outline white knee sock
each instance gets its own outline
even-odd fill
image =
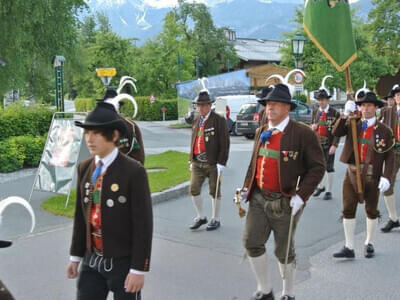
[[[366,245],[370,243],[372,244],[372,241],[376,231],[378,220],[379,219],[373,219],[367,218],[366,221],[367,232],[367,236],[365,241],[365,245]]]
[[[333,177],[333,173],[331,171],[330,173],[326,173],[327,178],[326,191],[327,192],[331,192],[332,190]]]
[[[343,218],[343,223],[345,238],[345,246],[350,249],[353,250],[354,248],[354,239],[355,231],[356,219],[347,219]]]
[[[212,202],[212,219],[219,221],[220,208],[221,204],[221,199],[219,198],[215,199],[213,196],[211,200]]]
[[[197,214],[197,218],[203,218],[203,202],[200,194],[196,196],[192,196],[192,200]]]
[[[271,292],[271,286],[268,265],[268,258],[266,252],[262,255],[257,257],[248,257],[249,259],[250,265],[253,272],[256,278],[257,284],[257,291],[259,291],[263,293],[263,294],[267,294]]]
[[[326,184],[327,178],[327,172],[325,172],[323,178],[320,183],[318,187],[320,188],[324,188]]]
[[[395,198],[393,193],[392,195],[388,196],[384,196],[384,198],[387,210],[388,210],[389,217],[392,221],[396,222],[398,219],[396,207],[395,202]]]
[[[295,274],[296,268],[295,270],[295,265],[293,262],[289,264],[287,264],[286,270],[286,274],[285,279],[283,279],[283,281],[282,296],[287,295],[291,297],[294,297],[294,288]],[[283,264],[278,261],[278,264],[281,275],[283,278],[284,269],[284,264]]]

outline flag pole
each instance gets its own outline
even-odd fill
[[[362,193],[361,174],[360,167],[360,163],[358,147],[358,140],[356,124],[356,120],[354,116],[351,116],[350,118],[351,129],[353,144],[353,148],[355,160],[356,172],[356,177],[357,193],[361,195]],[[345,70],[346,81],[347,95],[348,100],[357,100],[355,99],[354,98],[354,92],[352,88],[352,85],[350,71],[350,66],[348,66]]]

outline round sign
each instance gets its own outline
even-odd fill
[[[161,109],[161,110],[164,114],[166,111],[166,107],[163,106]]]
[[[304,75],[300,72],[295,72],[294,75],[294,81],[296,84],[300,84],[304,82]]]

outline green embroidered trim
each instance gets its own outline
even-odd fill
[[[360,138],[359,141],[360,144],[369,144],[370,143],[370,139]]]
[[[200,137],[204,135],[204,132],[199,130],[197,134],[198,137]]]
[[[93,191],[93,203],[96,204],[100,203],[100,190],[97,190]]]
[[[322,126],[326,126],[327,122],[325,121],[318,121],[318,125]]]
[[[260,148],[258,154],[260,156],[264,156],[272,158],[278,160],[279,158],[279,152],[275,150],[270,149]]]

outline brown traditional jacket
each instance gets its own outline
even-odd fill
[[[140,162],[144,166],[145,156],[142,135],[140,130],[136,123],[131,120],[124,117],[123,119],[128,130],[126,135],[122,137],[119,142],[119,150],[123,153],[127,155]],[[134,144],[136,139],[136,145]]]
[[[387,126],[392,129],[393,132],[395,132],[395,130],[397,123],[398,119],[397,110],[397,106],[395,105],[391,107],[385,107],[381,109],[381,114],[379,120]]]
[[[332,107],[330,105],[328,111],[327,116],[327,118],[326,122],[327,122],[326,126],[328,134],[327,137],[329,146],[333,145],[337,147],[339,143],[340,138],[335,136],[332,134],[332,130],[336,122],[339,118],[340,117],[340,113]],[[319,108],[315,108],[313,112],[312,117],[312,124],[314,124],[318,123],[317,116]]]
[[[225,118],[222,117],[215,112],[211,111],[209,116],[205,124],[204,131],[205,145],[208,163],[213,164],[217,163],[222,165],[226,165],[228,160],[230,143],[229,137],[229,133],[227,127]],[[191,141],[191,149],[189,159],[190,163],[193,159],[193,151],[196,135],[197,137],[198,126],[200,115],[198,115],[193,121]]]
[[[381,122],[377,121],[374,127],[374,133],[373,131],[374,140],[372,160],[373,170],[373,176],[377,181],[382,176],[386,178],[391,182],[392,182],[394,159],[393,145],[394,143],[392,131],[385,125]],[[345,143],[341,154],[340,161],[347,164],[355,164],[353,145],[353,141],[350,124],[350,119],[346,118],[342,118],[334,125],[333,134],[339,137],[346,136]],[[359,136],[361,131],[361,119],[359,118],[356,125],[357,129],[357,136]],[[384,164],[385,165],[384,172],[383,170]]]
[[[259,125],[260,127],[266,125],[264,124],[268,122],[266,113],[265,108],[264,106],[259,112]]]
[[[280,188],[282,194],[289,197],[297,194],[301,197],[303,201],[307,201],[312,194],[323,177],[325,170],[325,163],[321,146],[315,133],[306,125],[290,120],[288,124],[284,130],[281,137],[278,167],[279,172]],[[268,123],[257,129],[255,139],[252,157],[248,169],[243,186],[249,189],[247,200],[250,199],[253,189],[256,183],[255,180],[258,152],[260,145],[260,135],[262,131],[268,129]],[[299,185],[297,191],[296,190],[298,179],[300,177]]]
[[[131,262],[130,268],[141,271],[149,271],[153,228],[152,205],[146,171],[141,164],[119,152],[116,158],[107,169],[102,181],[101,200],[101,208],[103,251],[104,257],[131,257]],[[83,257],[86,250],[91,252],[90,214],[92,205],[91,188],[91,178],[94,168],[94,156],[80,163],[78,167],[78,179],[72,241],[69,255]]]

